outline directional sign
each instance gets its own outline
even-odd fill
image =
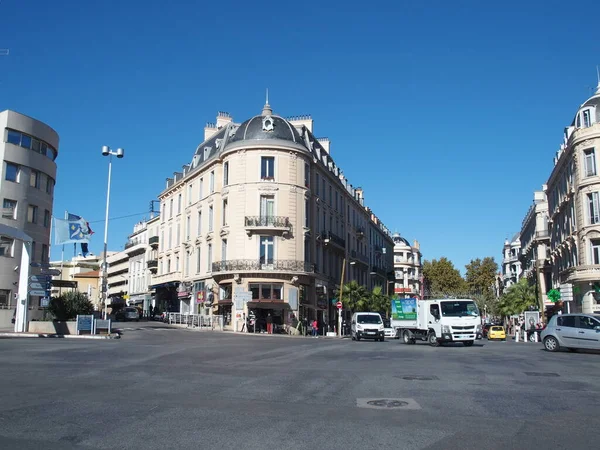
[[[52,269],[42,268],[41,270],[43,274],[51,276],[57,276],[61,275],[61,271],[56,269]]]
[[[41,304],[40,302],[41,307],[48,307],[49,305],[49,300],[51,300],[47,297],[43,297],[41,300]]]
[[[46,296],[46,291],[44,290],[31,290],[30,292],[29,290],[29,295],[36,296]]]
[[[39,267],[43,268],[46,267],[46,268],[50,267],[50,264],[48,263],[35,262],[31,262],[30,265],[32,267]]]
[[[29,280],[32,282],[50,282],[51,280],[51,276],[47,275],[33,275],[29,277]]]
[[[49,284],[44,282],[30,282],[29,285],[29,289],[32,290],[45,290],[50,288]]]
[[[342,301],[341,303],[339,300],[336,304],[337,309],[341,310],[343,307]]]

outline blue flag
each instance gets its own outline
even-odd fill
[[[55,218],[55,244],[60,245],[68,243],[77,243],[88,244],[91,236],[93,232],[86,221],[79,216],[69,214],[67,220]]]

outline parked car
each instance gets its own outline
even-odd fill
[[[140,317],[138,309],[134,307],[126,307],[121,309],[115,313],[115,320],[120,321],[127,321],[132,320],[139,321],[139,317]]]
[[[550,320],[546,328],[542,331],[541,336],[545,349],[549,351],[556,352],[562,347],[572,350],[579,349],[593,349],[600,350],[600,315],[586,314],[564,314],[560,315],[554,315]]]
[[[396,333],[395,329],[391,326],[391,322],[390,319],[383,319],[384,327],[384,331],[385,337],[395,338],[396,337]]]

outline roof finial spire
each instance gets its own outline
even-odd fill
[[[598,83],[597,88],[595,94],[600,94],[600,69],[598,65],[596,67],[597,71],[597,75]]]
[[[263,108],[262,114],[260,115],[264,116],[268,116],[273,114],[273,112],[269,104],[268,95],[268,87],[266,90],[266,102]]]
[[[268,88],[266,88],[266,105],[270,104],[269,103],[269,95]],[[599,80],[600,82],[600,79]]]

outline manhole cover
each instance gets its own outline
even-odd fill
[[[440,379],[436,376],[401,376],[403,377],[398,377],[405,380],[412,381],[427,381],[438,380]]]
[[[357,398],[357,407],[376,409],[409,409],[413,410],[417,409],[421,409],[420,405],[412,399],[386,398]]]
[[[546,372],[524,372],[527,376],[542,377],[559,377],[560,375],[556,373]]]

